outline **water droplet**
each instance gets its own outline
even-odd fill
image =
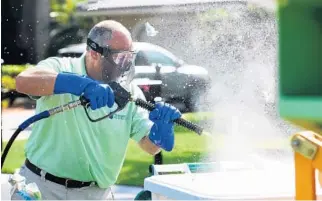
[[[157,35],[158,34],[158,30],[157,32],[154,27],[148,22],[145,23],[145,28],[147,36],[153,37]]]

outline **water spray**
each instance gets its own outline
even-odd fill
[[[146,22],[145,25],[145,29],[147,36],[152,37],[156,36],[158,33],[158,31],[148,22]]]

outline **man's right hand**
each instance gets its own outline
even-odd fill
[[[88,84],[84,91],[84,97],[90,101],[90,106],[92,110],[107,106],[111,108],[113,105],[115,100],[113,90],[106,84],[93,83],[95,82]]]
[[[114,96],[113,90],[109,86],[105,84],[101,84],[98,82],[86,76],[81,76],[76,74],[70,73],[59,73],[56,79],[54,89],[54,94],[58,94],[69,93],[74,95],[79,96],[83,94],[85,98],[89,100],[90,102],[91,109],[95,110],[105,106],[112,107],[115,101]]]

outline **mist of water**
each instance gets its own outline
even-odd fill
[[[277,25],[274,1],[263,3],[256,0],[251,0],[249,4],[235,3],[224,4],[210,7],[208,11],[199,14],[195,17],[176,19],[161,17],[157,19],[151,19],[156,28],[159,32],[157,36],[142,35],[141,40],[157,44],[167,48],[182,58],[188,63],[200,65],[208,68],[212,81],[208,94],[204,97],[200,97],[202,101],[199,109],[203,111],[211,111],[215,116],[214,120],[203,125],[205,129],[210,131],[213,137],[210,146],[211,151],[215,147],[220,147],[205,161],[244,160],[257,163],[259,161],[290,161],[292,152],[288,144],[288,137],[298,130],[279,117],[277,103],[278,95],[277,34]]]
[[[137,32],[133,36],[135,40],[153,43],[166,48],[188,63],[202,66],[207,68],[212,79],[212,83],[208,95],[202,98],[207,100],[200,105],[200,110],[214,112],[214,121],[204,125],[206,130],[210,130],[214,138],[219,140],[212,140],[211,148],[215,146],[221,147],[206,161],[231,160],[249,160],[250,157],[280,161],[291,159],[291,150],[287,148],[288,136],[296,132],[296,128],[282,120],[278,114],[277,101],[278,97],[277,34],[277,25],[274,1],[248,0],[252,3],[233,2],[204,6],[202,12],[196,11],[194,15],[175,16],[158,14],[142,21],[137,23],[144,25],[140,34],[141,29],[132,27]],[[147,25],[153,25],[153,30],[158,30],[157,34],[146,33]]]
[[[218,139],[208,146],[219,146],[209,160],[213,161],[240,160],[257,163],[266,162],[285,162],[289,163],[292,159],[291,150],[288,146],[288,137],[298,130],[279,117],[277,103],[278,96],[277,37],[277,26],[273,10],[266,6],[261,8],[261,17],[252,18],[244,13],[236,14],[234,19],[223,20],[218,24],[212,35],[213,39],[212,62],[216,63],[212,71],[212,85],[207,98],[209,102],[207,106],[203,105],[200,109],[205,111],[205,107],[213,112],[215,116],[214,121],[208,126],[212,133]],[[237,9],[231,6],[232,11]]]

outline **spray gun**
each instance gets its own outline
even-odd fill
[[[49,117],[61,112],[75,108],[82,105],[88,118],[92,122],[97,122],[112,116],[119,111],[125,108],[125,107],[129,102],[133,102],[136,105],[149,111],[152,111],[155,107],[155,105],[138,98],[133,98],[129,92],[125,89],[117,82],[112,82],[108,84],[113,90],[115,97],[115,103],[119,106],[115,110],[104,116],[96,119],[94,119],[90,116],[88,111],[89,105],[89,101],[85,97],[81,96],[79,100],[74,101],[52,109],[41,112],[31,117],[19,125],[18,129],[14,133],[9,140],[5,148],[1,157],[1,168],[2,168],[7,155],[10,148],[12,144],[21,131],[22,131],[28,127],[32,124],[38,121]],[[203,134],[203,128],[193,123],[182,118],[174,120],[175,123],[188,129],[200,135]]]

